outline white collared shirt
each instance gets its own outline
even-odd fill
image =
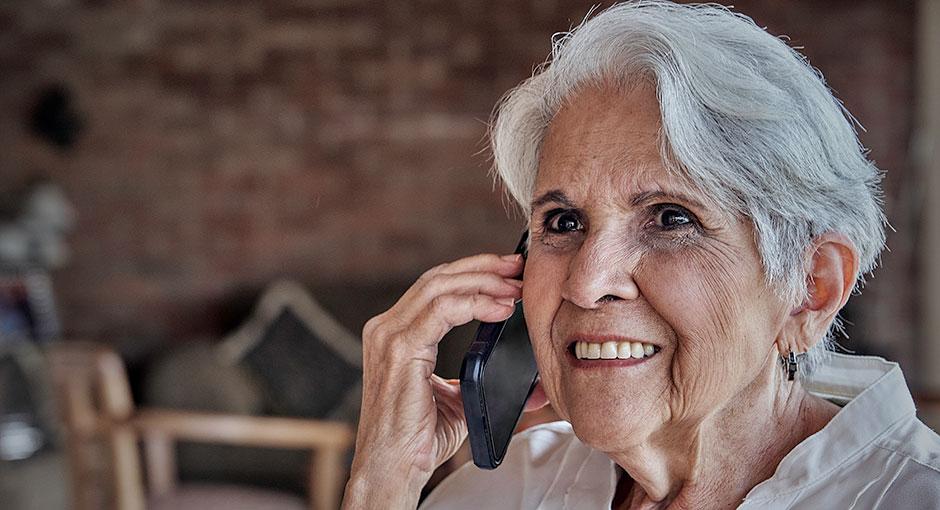
[[[811,393],[844,406],[824,428],[800,443],[782,459],[773,476],[755,486],[737,508],[742,509],[940,509],[940,438],[916,418],[913,400],[898,365],[880,358],[832,354],[830,360],[803,384]],[[617,483],[617,467],[610,458],[578,441],[568,422],[554,422],[533,427],[514,437],[501,467],[491,471],[481,470],[468,462],[441,483],[421,505],[421,510],[542,509],[610,509]]]

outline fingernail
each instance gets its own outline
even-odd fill
[[[519,260],[521,256],[520,254],[513,254],[509,255],[505,255],[501,257],[503,261],[504,260],[510,262],[515,262]]]
[[[496,301],[500,304],[504,305],[505,306],[515,306],[515,299],[511,298],[497,298]]]
[[[522,288],[523,284],[524,283],[520,280],[511,278],[504,278],[504,281],[518,288]]]

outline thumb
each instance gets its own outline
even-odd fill
[[[430,379],[435,400],[442,411],[449,411],[458,415],[462,421],[464,416],[463,405],[458,379],[444,379],[437,375],[432,373]]]
[[[445,380],[433,374],[430,379],[438,412],[438,420],[436,431],[437,464],[439,465],[454,455],[467,437],[467,427],[459,385],[459,381]]]

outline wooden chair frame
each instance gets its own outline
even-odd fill
[[[119,510],[144,510],[148,497],[159,497],[174,492],[177,480],[175,442],[183,441],[308,450],[313,453],[308,476],[310,491],[309,506],[315,510],[339,509],[345,475],[344,455],[354,443],[355,431],[346,423],[301,419],[249,416],[155,409],[134,409],[123,361],[116,353],[100,345],[81,342],[68,342],[50,346],[47,351],[66,432],[66,443],[71,470],[71,483],[76,510],[93,509],[98,504],[88,492],[92,468],[88,461],[86,446],[90,441],[104,441],[108,452],[113,486],[112,505]],[[142,470],[139,453],[142,442],[145,462]],[[144,488],[144,473],[148,482],[146,494]]]

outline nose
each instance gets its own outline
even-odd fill
[[[631,249],[623,240],[611,235],[589,235],[583,242],[569,264],[568,274],[562,289],[562,297],[581,308],[588,309],[598,308],[605,302],[620,300],[633,300],[639,298],[639,290],[633,277],[633,273],[639,258],[639,250]]]

